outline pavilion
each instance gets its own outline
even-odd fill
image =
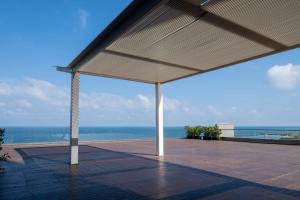
[[[70,164],[78,164],[79,82],[80,74],[108,77],[155,84],[156,104],[156,148],[158,156],[163,156],[164,152],[163,131],[163,96],[161,86],[165,83],[214,70],[299,47],[300,43],[300,0],[294,0],[194,0],[135,0],[66,67],[57,67],[57,70],[71,73],[71,104],[70,137]]]

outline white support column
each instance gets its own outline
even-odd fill
[[[163,95],[160,83],[156,83],[155,87],[156,101],[156,154],[159,156],[163,156],[164,154],[164,147],[163,128]]]
[[[70,163],[71,165],[76,164],[78,164],[78,139],[79,133],[78,135],[79,123],[79,93],[80,79],[79,81],[80,76],[79,72],[72,72],[71,75],[71,103],[70,122]]]

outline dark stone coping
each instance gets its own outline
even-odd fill
[[[300,145],[300,140],[298,139],[267,139],[249,138],[243,138],[225,137],[221,137],[221,140],[226,141],[244,142],[255,143],[272,144],[290,145]]]

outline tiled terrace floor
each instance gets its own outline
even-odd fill
[[[300,146],[295,146],[218,141],[206,141],[179,139],[166,139],[166,155],[162,160],[153,155],[155,144],[151,141],[101,142],[82,143],[80,147],[80,164],[71,168],[68,164],[68,147],[63,144],[49,145],[31,145],[5,146],[4,152],[8,151],[12,158],[9,162],[4,163],[7,172],[0,177],[0,199],[48,199],[52,200],[57,199],[141,199],[145,200],[154,199],[185,199],[189,200],[200,199],[241,199],[245,200],[250,199],[261,200],[272,199],[300,199]]]

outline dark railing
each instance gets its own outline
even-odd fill
[[[222,129],[228,131],[233,131],[234,133],[234,137],[237,138],[246,138],[265,139],[300,139],[300,130],[299,128],[295,129],[291,128],[237,128],[233,129]]]

